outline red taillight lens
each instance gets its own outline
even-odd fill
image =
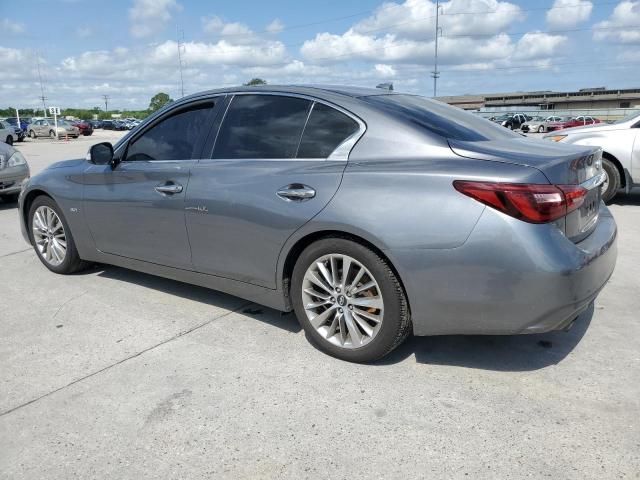
[[[464,194],[515,218],[531,223],[547,223],[563,217],[581,206],[588,191],[577,185],[518,184],[468,181],[457,180],[453,182],[454,188]]]

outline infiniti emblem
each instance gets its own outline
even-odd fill
[[[341,294],[338,298],[338,303],[340,306],[344,306],[346,303],[346,298],[342,295]]]

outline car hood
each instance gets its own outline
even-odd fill
[[[73,167],[80,165],[86,160],[82,159],[72,159],[70,160],[66,160],[58,162],[55,163],[50,165],[46,170],[62,168]]]

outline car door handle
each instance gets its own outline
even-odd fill
[[[279,197],[285,200],[290,201],[303,201],[308,200],[315,197],[316,192],[313,188],[306,185],[300,184],[291,184],[286,186],[279,189],[276,193]]]
[[[183,191],[183,186],[179,184],[175,183],[171,183],[167,182],[167,183],[156,186],[155,189],[158,193],[164,194],[171,195],[179,193]]]

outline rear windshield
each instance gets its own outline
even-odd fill
[[[361,98],[366,102],[400,119],[445,138],[467,141],[483,141],[519,137],[519,135],[504,127],[458,108],[436,101],[419,96],[400,94],[371,96]]]

